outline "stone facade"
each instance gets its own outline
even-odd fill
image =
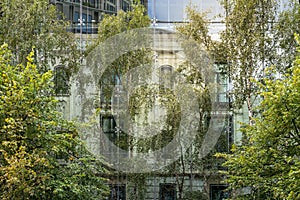
[[[180,191],[179,183],[183,183],[181,188],[184,192],[186,198],[195,195],[194,199],[199,199],[201,195],[210,199],[221,199],[220,195],[227,195],[221,192],[226,186],[221,183],[222,177],[216,172],[221,168],[220,163],[211,162],[205,166],[200,170],[193,167],[193,163],[185,159],[185,164],[187,168],[183,173],[179,172],[167,173],[160,171],[151,172],[143,181],[143,190],[139,189],[131,179],[131,174],[117,172],[109,176],[111,180],[110,184],[112,192],[110,199],[131,199],[140,192],[144,199],[174,199],[178,198]],[[63,111],[64,115],[67,119],[74,120],[81,122],[89,122],[93,119],[93,126],[86,124],[80,126],[85,140],[90,150],[97,155],[102,155],[105,138],[103,132],[104,124],[102,115],[111,111],[97,110],[101,103],[101,89],[98,84],[101,77],[101,70],[95,68],[102,67],[98,65],[89,66],[91,61],[83,60],[80,71],[76,77],[72,77],[70,83],[70,89],[67,94],[58,96],[59,104],[59,110]],[[213,115],[222,116],[220,120],[210,124],[212,127],[212,134],[219,134],[219,137],[223,137],[226,144],[225,150],[229,150],[229,145],[236,140],[240,140],[240,133],[236,130],[239,128],[237,120],[244,120],[242,112],[235,114],[229,112],[229,102],[226,95],[230,84],[228,80],[220,77],[222,75],[218,69],[218,64],[213,64],[214,68],[211,79],[216,86],[211,93],[215,93],[212,102],[218,110]],[[187,59],[182,46],[179,43],[179,38],[175,33],[169,30],[159,29],[154,28],[151,33],[152,39],[153,60],[152,67],[158,71],[174,71]],[[128,152],[116,154],[120,160],[131,156],[135,153],[135,149],[130,149]],[[108,123],[113,133],[119,138],[119,130],[112,120]],[[160,81],[154,72],[152,75],[153,80]],[[217,144],[212,143],[217,149],[221,140],[218,140]],[[160,112],[158,108],[151,117],[153,117]],[[108,168],[113,167],[108,164]],[[210,141],[209,137],[206,141]]]

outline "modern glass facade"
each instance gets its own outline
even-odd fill
[[[83,1],[77,0],[50,0],[50,3],[56,5],[58,11],[64,14],[66,20],[70,21],[71,25],[70,31],[77,33],[92,34],[97,32],[97,24],[101,19],[103,14],[116,14],[120,9],[125,11],[130,10],[130,6],[131,0],[81,0]],[[147,0],[143,0],[141,3],[147,7]],[[82,13],[82,21],[80,25],[80,18],[80,17]],[[79,29],[82,24],[82,30]]]

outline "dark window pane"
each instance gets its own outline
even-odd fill
[[[55,95],[58,96],[62,96],[69,95],[69,77],[67,73],[66,68],[63,66],[56,66],[54,72],[54,82],[55,86],[54,91],[55,89]]]
[[[125,200],[126,198],[126,185],[116,184],[112,184],[114,185],[110,185],[110,195],[108,199],[109,200]]]
[[[225,191],[227,187],[226,185],[210,185],[210,194],[211,200],[223,200],[228,199],[229,195],[227,191]]]
[[[160,194],[160,198],[158,199],[163,200],[176,200],[176,188],[175,184],[165,183],[161,184],[160,185],[159,192]]]

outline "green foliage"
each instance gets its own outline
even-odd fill
[[[86,53],[90,53],[96,46],[110,38],[118,34],[123,32],[128,31],[135,29],[148,27],[150,25],[150,21],[149,17],[145,14],[145,10],[144,6],[136,2],[132,4],[132,10],[125,12],[121,11],[116,15],[105,15],[98,28],[99,31],[97,40],[89,47]],[[112,93],[111,86],[116,84],[116,79],[121,80],[123,75],[124,76],[132,69],[136,67],[142,66],[150,63],[152,54],[148,49],[143,48],[137,50],[128,52],[114,60],[106,69],[106,70],[99,81],[100,85],[102,88],[102,93],[105,95],[104,99],[110,99]],[[133,37],[126,35],[128,37],[121,38],[124,40],[129,39],[135,39],[135,35],[130,35]],[[109,51],[113,54],[113,49]]]
[[[252,126],[247,126],[244,131],[249,141],[242,146],[235,146],[232,150],[232,154],[226,155],[220,155],[227,159],[225,166],[228,167],[228,182],[235,193],[234,198],[239,199],[300,199],[299,181],[300,179],[299,173],[300,169],[299,151],[300,135],[300,92],[300,57],[298,56],[289,72],[284,74],[278,79],[276,76],[276,71],[274,67],[267,70],[267,77],[263,79],[264,84],[259,84],[260,94],[263,98],[259,108],[262,112],[260,118],[255,119],[255,124]],[[251,188],[246,195],[242,196],[242,189],[247,187]]]
[[[177,71],[186,79],[189,84],[193,84],[194,93],[197,95],[199,108],[199,129],[195,139],[191,146],[180,159],[171,166],[170,167],[170,172],[193,173],[202,173],[204,181],[214,177],[216,180],[221,178],[218,173],[218,169],[219,169],[223,160],[214,157],[213,155],[217,152],[228,148],[228,141],[226,136],[227,132],[224,131],[218,141],[216,147],[212,148],[211,152],[203,158],[199,159],[199,155],[202,155],[202,150],[204,137],[208,130],[210,124],[212,107],[211,95],[213,82],[215,76],[214,72],[215,68],[214,63],[227,63],[227,53],[224,43],[212,39],[209,33],[209,20],[207,17],[207,13],[202,13],[195,7],[188,7],[187,10],[188,23],[177,27],[177,31],[185,37],[185,39],[194,41],[198,44],[196,48],[188,43],[183,44],[184,51],[187,58],[185,62],[178,66]],[[184,179],[177,178],[176,180],[180,197],[190,199],[207,199],[208,191],[204,188],[203,193],[198,192],[188,193],[185,194],[183,190]],[[199,56],[195,56],[195,52],[199,52]]]
[[[127,180],[128,182],[127,187],[128,199],[133,200],[141,200],[146,198],[147,189],[146,182],[146,178],[151,174],[130,174],[127,176]]]
[[[128,52],[120,56],[111,63],[106,69],[99,81],[101,92],[102,97],[105,101],[110,102],[113,92],[113,87],[121,82],[124,86],[128,75],[132,72],[131,70],[138,67],[143,66],[150,63],[152,54],[150,50],[143,48],[137,50]],[[98,31],[98,37],[94,44],[90,46],[86,53],[88,54],[100,44],[105,41],[118,34],[124,32],[140,28],[147,28],[150,24],[150,19],[146,14],[144,6],[137,2],[132,3],[132,10],[125,12],[121,11],[116,15],[104,15],[103,19],[99,25]],[[125,149],[128,149],[129,141],[133,141],[132,140],[131,136],[120,138],[124,141],[117,141],[117,143]],[[142,79],[143,76],[148,76],[151,69],[150,67],[144,67],[144,74],[133,74],[134,78]],[[134,41],[136,35],[130,32],[122,40],[128,40],[129,43],[132,38]],[[114,53],[114,49],[110,49],[109,52]],[[130,81],[127,86],[130,87]],[[105,111],[109,111],[110,107],[105,109],[109,109]],[[118,48],[114,46],[113,48]],[[134,82],[135,80],[131,80]]]
[[[278,2],[273,0],[269,1],[259,0],[223,0],[222,3],[226,12],[225,21],[226,25],[226,29],[221,36],[222,42],[229,51],[227,53],[227,60],[228,64],[226,70],[230,76],[234,87],[232,93],[235,108],[241,108],[245,102],[249,112],[248,114],[251,120],[254,113],[253,107],[254,107],[256,95],[255,95],[258,88],[256,82],[250,79],[260,80],[263,75],[264,69],[273,65],[282,73],[286,73],[291,66],[295,56],[296,43],[294,39],[294,33],[299,33],[299,2],[294,0],[290,0],[288,6],[283,11],[279,11],[278,6]]]
[[[224,45],[226,45],[222,42],[216,41],[211,38],[209,31],[209,26],[210,22],[207,16],[208,13],[199,11],[197,7],[194,7],[190,6],[186,8],[187,16],[188,20],[189,18],[189,23],[187,24],[177,26],[176,28],[179,33],[184,35],[188,39],[192,39],[198,43],[199,45],[203,46],[207,53],[209,53],[211,58],[217,63],[226,63],[227,61],[227,54],[228,54],[227,50]]]
[[[291,67],[293,63],[293,60],[295,60],[297,43],[294,37],[294,33],[298,34],[300,33],[300,29],[299,25],[300,21],[300,7],[299,1],[294,0],[290,0],[283,12],[281,12],[278,19],[278,23],[275,24],[275,30],[276,34],[274,36],[274,40],[278,43],[278,47],[282,50],[277,52],[278,54],[277,61],[275,61],[276,68],[282,73],[285,73],[287,69]]]
[[[150,23],[150,19],[145,13],[145,7],[139,3],[137,2],[132,4],[132,10],[125,12],[121,11],[116,15],[105,15],[98,28],[99,32],[98,33],[98,38],[94,45],[89,48],[92,49],[97,45],[115,35],[123,32],[132,30],[140,28],[144,28],[149,27]],[[139,66],[150,63],[150,60],[152,55],[149,49],[142,48],[137,50],[129,52],[121,56],[117,59],[109,66],[110,70],[108,73],[114,74],[120,78],[121,76],[126,74],[129,70]],[[121,39],[130,41],[136,38],[135,33],[131,33],[134,34],[126,37]],[[113,49],[111,53],[113,54]],[[89,53],[89,50],[86,52]]]
[[[106,193],[106,188],[104,185],[104,179],[97,175],[103,171],[101,164],[91,156],[80,139],[74,124],[63,119],[61,114],[56,111],[56,100],[51,96],[53,83],[51,82],[52,74],[50,70],[44,73],[39,73],[38,67],[34,64],[33,53],[28,56],[26,65],[20,64],[15,66],[10,64],[12,55],[6,44],[0,47],[0,164],[0,194],[1,199],[98,199]]]
[[[118,14],[116,15],[105,15],[103,19],[99,25],[99,35],[98,33],[99,42],[101,42],[105,40],[110,37],[122,32],[138,28],[148,27],[150,25],[150,21],[149,17],[145,14],[145,7],[139,3],[133,3],[132,6],[132,10],[126,12],[122,11],[118,12]]]
[[[250,120],[253,115],[254,94],[255,94],[257,87],[254,82],[251,81],[252,78],[259,78],[261,72],[266,66],[270,66],[274,59],[275,45],[273,44],[272,35],[274,33],[273,26],[275,22],[275,14],[277,10],[277,6],[276,1],[272,0],[268,1],[260,0],[223,0],[223,4],[226,11],[226,16],[225,21],[226,25],[226,29],[222,34],[222,40],[228,50],[227,59],[228,64],[226,70],[228,74],[231,77],[234,88],[232,92],[234,100],[234,104],[236,108],[241,108],[245,102],[249,111]]]
[[[206,13],[202,13],[198,11],[196,7],[187,7],[187,15],[190,21],[188,24],[179,26],[177,27],[177,31],[185,36],[187,40],[191,39],[196,42],[201,49],[197,49],[193,48],[188,44],[183,44],[184,50],[187,56],[186,61],[182,63],[176,70],[186,79],[187,83],[194,85],[193,89],[198,98],[199,111],[200,117],[199,122],[199,134],[197,134],[197,138],[194,144],[195,150],[195,156],[199,153],[198,151],[201,147],[203,141],[203,137],[207,131],[209,125],[211,106],[210,89],[208,85],[210,80],[209,80],[213,74],[207,74],[206,73],[207,77],[203,77],[203,72],[208,71],[212,68],[212,62],[206,62],[203,58],[202,56],[208,56],[210,58],[212,58],[215,49],[218,44],[214,42],[211,38],[209,34],[208,21]],[[203,52],[203,55],[201,56],[195,56],[195,52]],[[196,157],[193,159],[197,159]]]
[[[208,199],[207,194],[206,196],[203,192],[199,191],[188,191],[184,193],[185,198],[183,199],[186,200],[206,200]]]
[[[105,102],[110,102],[112,98],[114,85],[121,84],[126,85],[126,79],[129,74],[132,73],[132,69],[149,64],[151,60],[152,52],[148,49],[142,48],[137,50],[128,52],[114,60],[106,69],[99,81],[102,97]],[[98,36],[94,44],[91,45],[85,53],[88,54],[95,49],[98,45],[116,35],[124,32],[140,28],[148,28],[150,24],[150,20],[146,13],[145,7],[136,1],[135,0],[132,4],[132,10],[125,12],[121,11],[116,15],[105,15],[99,24],[98,31],[99,29]],[[148,174],[127,174],[127,198],[137,200],[145,198],[146,190],[146,183],[145,181]],[[124,150],[132,150],[134,145],[138,146],[136,141],[132,136],[122,132],[120,132],[118,137],[110,138],[113,143]],[[139,72],[141,74],[133,74],[133,78],[142,79],[150,73],[151,68],[144,67],[143,74]],[[125,38],[122,38],[123,41],[130,42],[136,38],[135,33],[128,33]],[[110,114],[111,105],[101,108]],[[114,56],[114,49],[110,49],[105,52],[106,56],[108,51]],[[143,151],[140,143],[140,147],[139,151]],[[139,111],[131,109],[131,112]],[[148,149],[148,145],[146,145],[144,149]],[[132,83],[129,81],[127,87]],[[139,141],[143,144],[144,141]],[[112,48],[119,48],[115,46]],[[135,80],[130,80],[134,82]]]
[[[207,13],[202,13],[198,11],[196,7],[187,7],[186,11],[187,13],[187,18],[191,21],[186,25],[182,25],[177,27],[177,30],[182,34],[186,35],[188,37],[186,38],[191,38],[198,42],[206,47],[208,51],[211,47],[212,40],[209,34],[208,24]]]
[[[112,15],[106,14],[104,15],[102,20],[99,24],[98,31],[98,37],[94,44],[92,44],[89,48],[87,52],[88,53],[100,43],[117,34],[134,29],[147,27],[150,25],[150,21],[149,17],[145,14],[146,12],[145,7],[138,2],[137,3],[136,1],[132,3],[132,9],[128,11],[124,12],[123,10],[119,11],[117,15]],[[127,59],[130,59],[130,56],[127,56]]]
[[[137,147],[138,152],[147,152],[152,151],[159,150],[164,147],[172,141],[178,130],[181,118],[181,112],[179,103],[175,96],[173,91],[168,88],[163,88],[157,85],[152,85],[150,86],[145,86],[137,87],[131,96],[129,103],[130,115],[138,124],[141,120],[141,118],[144,118],[141,123],[144,128],[148,125],[148,113],[154,106],[156,104],[160,105],[160,107],[166,109],[166,118],[163,127],[160,127],[162,122],[157,122],[160,124],[155,124],[152,131],[158,131],[154,129],[158,129],[161,128],[159,132],[152,137],[147,138],[143,139],[135,139],[133,144]]]
[[[45,72],[58,61],[63,65],[67,66],[68,73],[75,71],[78,66],[78,63],[80,54],[78,50],[74,35],[66,30],[70,26],[66,21],[58,19],[58,17],[63,14],[57,13],[55,5],[49,4],[49,0],[4,0],[0,2],[0,11],[1,15],[0,20],[0,44],[7,43],[14,56],[12,62],[26,64],[26,56],[30,53],[33,46],[35,47],[35,63],[40,71],[41,70]]]

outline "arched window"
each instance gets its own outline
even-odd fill
[[[54,82],[55,86],[54,91],[56,96],[65,96],[69,95],[69,77],[67,73],[66,69],[64,65],[59,65],[55,67],[54,72]]]

